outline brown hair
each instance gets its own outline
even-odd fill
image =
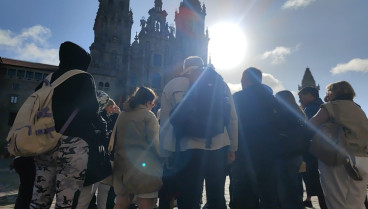
[[[250,67],[243,71],[242,78],[242,80],[246,77],[248,81],[249,81],[254,84],[258,83],[262,83],[262,71],[259,69],[254,67]]]
[[[128,101],[130,108],[134,109],[135,108],[139,105],[143,105],[150,101],[154,101],[157,97],[156,93],[150,88],[146,87],[138,87],[129,99]]]
[[[344,81],[340,81],[338,82],[332,83],[328,85],[327,85],[326,89],[327,91],[331,91],[333,93],[334,97],[332,100],[332,101],[337,100],[353,100],[353,99],[356,95],[354,90],[350,84],[348,82]]]
[[[278,99],[283,106],[284,108],[286,105],[289,106],[285,108],[289,109],[287,108],[289,107],[293,110],[300,116],[304,118],[306,118],[306,116],[305,114],[300,107],[296,102],[295,98],[291,92],[287,90],[283,90],[275,94],[276,99]]]

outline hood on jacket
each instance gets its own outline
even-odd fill
[[[60,45],[59,52],[59,58],[60,62],[59,66],[59,70],[64,71],[72,70],[73,69],[77,69],[86,71],[91,61],[91,57],[89,53],[84,50],[83,48],[73,42],[67,41]]]

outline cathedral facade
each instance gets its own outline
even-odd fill
[[[200,56],[207,64],[209,35],[205,27],[206,6],[198,0],[184,0],[180,3],[179,8],[175,13],[175,26],[169,24],[166,20],[168,14],[163,8],[163,4],[162,0],[154,0],[153,7],[148,11],[149,17],[140,19],[140,31],[135,34],[134,41],[131,44],[131,38],[133,19],[133,13],[130,8],[130,0],[99,0],[99,7],[96,18],[94,28],[95,38],[93,43],[90,48],[93,61],[92,62],[89,70],[94,76],[97,89],[106,91],[110,95],[118,102],[123,100],[138,86],[147,86],[152,88],[160,95],[166,83],[181,70],[184,59],[189,56]]]

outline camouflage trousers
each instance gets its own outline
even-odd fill
[[[62,136],[57,146],[51,152],[35,157],[36,171],[36,175],[32,199],[30,206],[31,209],[41,209],[50,208],[54,197],[56,193],[56,203],[55,208],[72,208],[72,206],[77,204],[73,202],[75,192],[82,188],[86,172],[88,160],[88,152],[89,150],[88,145],[82,138],[74,137]]]

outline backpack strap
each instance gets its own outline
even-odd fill
[[[52,74],[48,75],[45,79],[44,81],[44,85],[49,86],[53,86],[51,87],[55,88],[69,78],[75,75],[83,73],[87,73],[87,72],[80,70],[70,70],[61,75],[61,76],[51,83],[50,81],[51,81]]]
[[[63,74],[53,82],[52,83],[50,82],[52,77],[52,74],[54,73],[49,74],[44,80],[43,88],[45,86],[50,86],[54,88],[55,88],[69,78],[75,75],[83,73],[87,73],[87,72],[80,70],[71,70],[69,71],[68,71]],[[75,117],[78,114],[79,110],[78,108],[74,110],[65,123],[62,127],[59,132],[61,134],[63,134]]]

